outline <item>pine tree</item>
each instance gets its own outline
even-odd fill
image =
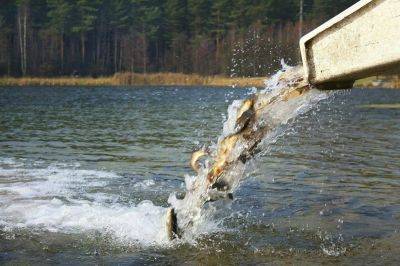
[[[266,9],[265,15],[268,21],[268,23],[282,23],[287,21],[291,21],[292,22],[297,21],[298,17],[298,10],[299,4],[297,0],[267,0],[269,1],[265,1],[265,11]]]
[[[113,14],[111,14],[112,19],[111,22],[114,34],[114,66],[115,72],[120,71],[121,69],[122,52],[121,45],[121,36],[125,35],[128,31],[132,24],[137,24],[139,15],[138,11],[134,7],[134,3],[129,0],[118,0],[112,2],[111,7]]]
[[[98,16],[98,9],[100,4],[100,0],[77,0],[74,9],[75,12],[74,23],[71,29],[72,33],[77,33],[80,35],[81,43],[81,56],[82,64],[85,64],[85,60],[86,48],[85,44],[86,42],[86,34],[94,29],[95,23]]]
[[[71,0],[47,0],[49,10],[47,14],[49,19],[49,27],[54,33],[59,35],[60,43],[60,62],[61,72],[64,73],[64,60],[65,56],[64,53],[65,45],[64,41],[65,35],[68,35],[70,33],[73,21],[72,20],[73,4]]]
[[[186,34],[188,33],[187,0],[165,0],[165,11],[167,22],[167,26],[168,34],[166,37],[171,39],[175,38],[178,34]]]
[[[229,26],[231,22],[230,20],[231,16],[230,14],[232,6],[230,0],[215,0],[212,6],[211,13],[212,33],[215,40],[215,62],[223,62],[222,58],[223,58],[222,54],[223,46],[223,37],[225,36]],[[225,61],[223,65],[222,63],[220,66],[213,70],[214,74],[222,71],[220,70],[225,68]]]
[[[256,1],[248,0],[238,0],[233,2],[233,7],[230,15],[231,17],[232,24],[237,30],[242,31],[250,25],[254,18],[251,16],[249,16],[249,10],[252,10],[254,7],[254,2]]]
[[[160,24],[162,20],[162,12],[160,7],[155,5],[153,1],[149,0],[132,0],[134,4],[135,14],[137,14],[136,20],[138,25],[139,30],[142,40],[142,69],[143,73],[147,73],[148,61],[148,55],[149,41],[154,41],[159,33],[160,28]]]
[[[11,45],[10,40],[12,40],[14,23],[17,11],[16,3],[12,0],[7,0],[2,2],[2,5],[0,9],[0,73],[7,73],[7,76],[11,74],[12,61],[12,57],[15,55],[14,50]]]
[[[194,36],[199,35],[203,35],[207,34],[210,28],[211,23],[210,19],[210,15],[212,3],[212,0],[188,0],[188,7],[190,30]]]

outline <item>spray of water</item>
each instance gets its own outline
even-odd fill
[[[294,120],[298,116],[310,110],[319,102],[330,95],[326,92],[322,92],[312,88],[304,82],[302,69],[298,67],[289,67],[282,62],[282,70],[275,74],[270,80],[266,81],[266,87],[262,90],[256,92],[247,99],[234,101],[228,108],[228,117],[223,126],[223,130],[216,145],[204,148],[200,154],[209,156],[202,165],[197,163],[199,151],[194,156],[193,168],[197,171],[197,175],[186,177],[186,196],[182,199],[178,199],[173,194],[168,201],[177,213],[178,226],[181,230],[176,233],[186,238],[193,238],[193,233],[198,234],[198,227],[202,226],[205,220],[209,222],[212,208],[204,208],[206,203],[224,198],[230,198],[243,179],[247,163],[264,150],[280,136],[284,133],[289,122]]]

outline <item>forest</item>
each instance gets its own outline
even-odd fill
[[[203,75],[218,75],[248,77],[265,76],[279,68],[281,59],[291,64],[299,62],[298,39],[304,34],[356,2],[356,0],[111,0],[0,0],[0,76],[89,76],[93,77],[111,75],[118,72],[152,73],[157,72],[192,73]]]

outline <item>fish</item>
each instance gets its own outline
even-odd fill
[[[178,226],[177,221],[177,217],[174,208],[168,208],[166,215],[166,230],[168,239],[171,241],[179,237]]]
[[[190,165],[195,172],[198,173],[200,169],[201,165],[199,162],[199,160],[203,157],[208,155],[208,152],[204,149],[203,149],[193,152],[191,156]]]
[[[264,117],[268,116],[268,109],[275,105],[292,100],[301,96],[308,92],[313,87],[305,81],[301,67],[295,67],[281,73],[277,81],[276,86],[285,86],[285,89],[279,90],[277,94],[271,93],[256,93],[246,99],[242,100],[234,113],[235,116],[227,119],[234,119],[234,126],[229,129],[222,138],[220,138],[215,149],[212,153],[209,148],[204,148],[193,153],[191,157],[190,164],[192,168],[196,173],[198,177],[186,192],[183,200],[189,202],[192,209],[177,210],[177,212],[173,209],[168,209],[167,216],[167,226],[168,238],[173,239],[180,236],[178,232],[193,225],[193,219],[189,217],[195,217],[198,213],[198,209],[208,202],[215,201],[221,199],[233,199],[233,190],[239,183],[243,175],[245,163],[261,151],[258,147],[266,135],[278,126]],[[210,159],[208,164],[201,164],[199,160],[207,155]],[[179,224],[178,215],[185,220],[185,224]],[[205,180],[201,179],[205,176]]]
[[[275,125],[260,124],[265,109],[269,106],[283,101],[284,102],[297,98],[301,96],[311,89],[310,85],[304,81],[300,67],[288,72],[283,73],[279,81],[289,87],[280,94],[273,97],[269,97],[264,94],[260,93],[254,95],[250,98],[244,100],[236,115],[236,125],[234,129],[231,133],[218,143],[217,152],[213,159],[214,163],[207,175],[207,179],[209,183],[209,187],[228,192],[232,189],[235,180],[232,180],[232,175],[229,170],[239,163],[244,164],[258,153],[257,147],[267,133],[274,129]]]

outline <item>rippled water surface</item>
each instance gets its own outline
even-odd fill
[[[202,145],[215,141],[221,132],[228,105],[232,100],[246,97],[250,90],[194,87],[106,88],[0,88],[0,263],[61,264],[94,263],[104,264],[183,263],[218,264],[289,263],[302,264],[338,263],[351,264],[400,264],[400,109],[396,107],[400,101],[400,90],[355,90],[338,93],[321,103],[317,108],[293,121],[285,135],[272,145],[255,161],[248,178],[235,193],[233,202],[212,205],[219,210],[192,241],[172,243],[165,241],[163,223],[168,197],[171,193],[184,190],[183,176],[191,173],[188,163],[190,153]]]

